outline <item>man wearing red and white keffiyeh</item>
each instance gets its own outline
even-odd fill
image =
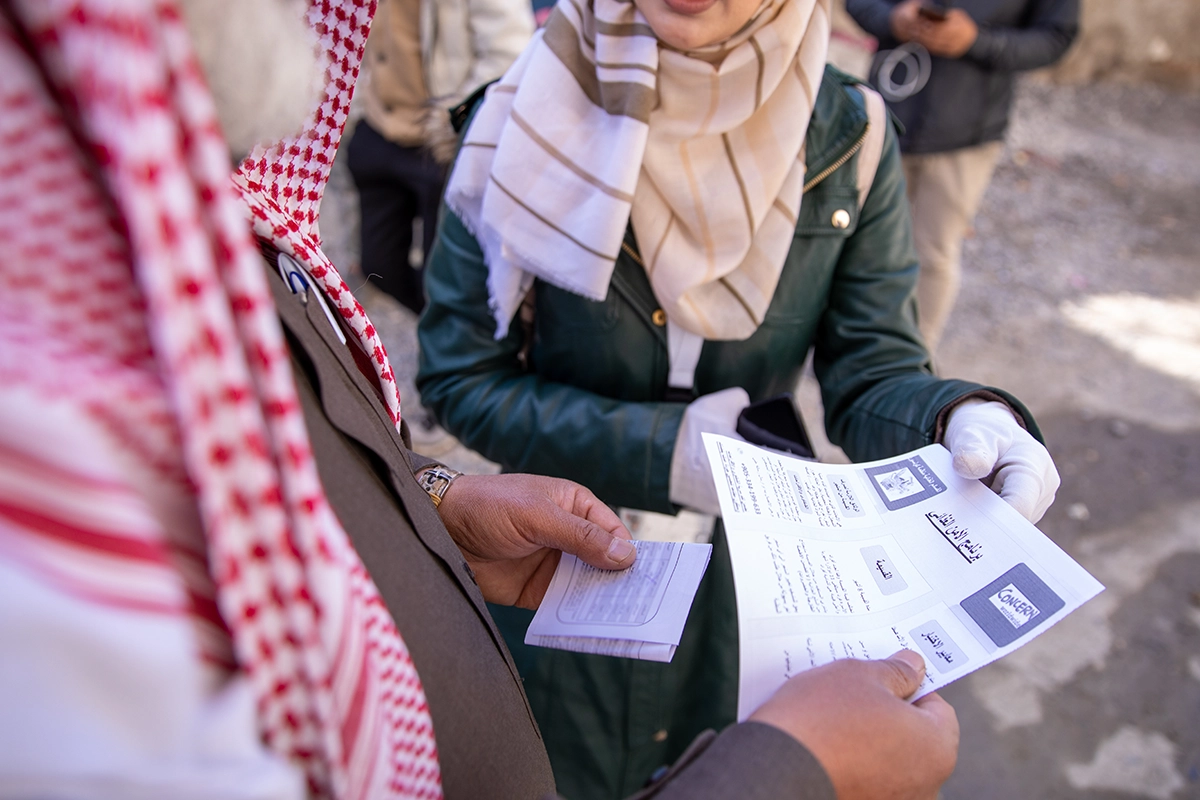
[[[332,456],[314,452],[289,352],[255,237],[298,263],[341,319],[331,321],[377,391],[378,420],[405,432],[394,374],[375,330],[319,245],[317,210],[346,118],[374,4],[371,0],[300,0],[323,57],[315,112],[292,119],[288,92],[305,96],[306,69],[293,70],[288,42],[304,36],[269,19],[236,19],[213,38],[194,33],[172,0],[0,0],[0,450],[0,797],[109,798],[440,798],[446,785],[425,687],[446,679],[432,669],[424,686],[393,616],[332,508],[317,468]],[[925,796],[953,767],[952,712],[903,702],[920,681],[919,658],[839,663],[797,676],[745,723],[700,741],[679,761],[658,797],[791,796],[850,798],[903,786],[889,797]],[[460,476],[435,512],[424,493],[395,514],[462,557],[475,599],[537,607],[562,550],[606,570],[629,566],[635,555],[618,518],[582,487],[555,478]],[[447,651],[463,664],[433,664],[466,678],[499,672],[509,682],[507,698],[445,708],[444,756],[506,703],[524,727],[492,734],[519,742],[524,763],[478,751],[456,747],[460,796],[495,795],[500,772],[534,774],[539,793],[553,789],[549,766],[510,661],[498,641],[487,653]],[[281,130],[303,130],[253,147],[267,129],[224,114],[220,119],[192,46],[196,44],[214,81],[249,82],[240,104]],[[290,7],[298,0],[198,0],[184,4],[189,19]],[[224,52],[244,30],[280,33],[275,48],[254,40],[242,52],[262,70]],[[232,180],[225,127],[243,160]],[[495,630],[467,611],[476,632]],[[418,570],[404,563],[400,581]]]
[[[324,495],[293,386],[290,362],[247,217],[258,236],[299,261],[319,284],[367,355],[393,424],[401,425],[400,397],[384,348],[356,300],[321,252],[316,227],[317,208],[346,118],[373,2],[312,3],[307,18],[326,57],[324,94],[301,134],[255,148],[229,184],[229,154],[182,15],[172,3],[146,0],[32,0],[0,3],[0,238],[6,245],[0,272],[0,656],[0,795],[215,797],[441,797],[437,748],[423,688],[401,636]]]
[[[12,2],[0,22],[0,229],[7,253],[0,274],[0,605],[4,606],[5,729],[20,733],[5,758],[23,766],[29,794],[92,794],[106,780],[113,795],[288,797],[303,793],[357,797],[391,785],[402,796],[441,797],[436,744],[419,680],[404,645],[322,493],[292,385],[289,362],[243,207],[229,184],[229,154],[181,17],[169,2]],[[328,96],[305,134],[259,152],[241,175],[261,230],[314,267],[370,353],[396,423],[401,404],[382,346],[335,272],[323,272],[314,227],[316,208],[350,98],[348,92]],[[370,20],[365,1],[338,16],[316,4],[310,13],[325,31],[334,80],[348,77]],[[272,172],[288,176],[263,192],[262,181]],[[61,737],[44,750],[41,731]],[[347,627],[368,628],[368,636],[347,636]],[[62,783],[38,782],[55,771]]]

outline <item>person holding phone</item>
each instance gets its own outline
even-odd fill
[[[899,140],[920,268],[918,303],[921,331],[932,352],[938,348],[961,284],[961,245],[980,203],[1001,151],[1018,72],[1047,66],[1061,58],[1076,37],[1079,26],[1079,0],[959,0],[945,4],[929,0],[846,0],[847,11],[864,30],[878,38],[880,47],[871,75],[905,128]],[[921,57],[908,61],[908,67],[928,74],[892,77],[898,59],[888,57],[894,48],[915,48]],[[907,87],[889,92],[888,87]]]
[[[811,347],[831,438],[854,460],[873,460],[944,440],[974,478],[1002,470],[1001,493],[1033,519],[1053,496],[1058,479],[1028,411],[1001,390],[936,377],[918,331],[913,298],[917,270],[895,134],[878,95],[826,64],[831,0],[596,0],[592,3],[561,3],[505,77],[460,111],[465,128],[425,281],[429,303],[419,324],[421,396],[447,430],[506,470],[574,478],[611,506],[670,516],[682,510],[719,514],[716,490],[702,446],[705,431],[734,436],[746,407],[794,389]],[[666,664],[529,647],[522,643],[531,614],[494,608],[543,733],[561,793],[576,800],[620,797],[640,787],[705,728],[722,729],[736,718],[738,658],[735,596],[724,531],[709,522],[714,551],[673,661]],[[790,414],[750,412],[743,418],[771,429]]]
[[[923,4],[919,6],[918,11],[919,16],[936,21],[944,21],[947,17],[947,9],[939,3],[937,4]]]

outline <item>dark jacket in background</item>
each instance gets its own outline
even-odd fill
[[[1079,31],[1079,0],[954,0],[948,4],[967,12],[979,27],[978,39],[960,59],[932,57],[929,81],[919,93],[888,105],[906,128],[899,142],[904,153],[930,153],[954,150],[1004,138],[1014,91],[1016,72],[1047,66],[1062,57]],[[892,35],[888,16],[900,0],[846,0],[846,9],[859,25],[878,39],[881,53],[900,44]]]

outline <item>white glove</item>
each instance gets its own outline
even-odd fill
[[[708,514],[720,515],[720,508],[715,485],[701,434],[707,432],[742,439],[736,432],[737,419],[740,413],[750,402],[747,392],[739,386],[727,389],[700,397],[690,403],[684,413],[672,457],[669,480],[669,499],[674,503]]]
[[[973,399],[964,402],[952,411],[948,420],[943,443],[952,453],[955,471],[964,478],[982,479],[1018,512],[1034,523],[1040,520],[1053,501],[1061,480],[1048,451],[1018,423],[1010,408],[1003,403]]]

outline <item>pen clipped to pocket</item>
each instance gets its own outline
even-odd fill
[[[748,405],[739,415],[736,427],[737,433],[750,443],[770,448],[814,461],[815,455],[792,393],[785,393]]]

